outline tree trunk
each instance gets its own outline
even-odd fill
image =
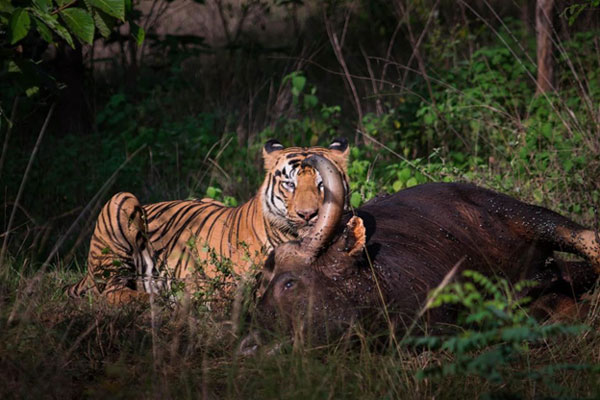
[[[57,53],[54,63],[56,72],[56,80],[66,85],[59,93],[56,116],[59,136],[70,133],[75,134],[85,134],[91,132],[91,117],[89,111],[84,87],[85,71],[83,61],[81,45],[77,44],[74,50],[66,44],[58,44]]]
[[[552,56],[553,51],[552,36],[552,20],[554,0],[537,0],[536,5],[536,23],[537,45],[537,94],[549,92],[554,90],[554,62]]]

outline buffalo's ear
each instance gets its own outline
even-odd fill
[[[357,216],[353,216],[349,221],[344,231],[345,246],[344,250],[351,256],[360,255],[365,246],[366,240],[366,230],[362,219]]]
[[[274,139],[270,139],[264,144],[262,155],[263,153],[264,167],[265,171],[270,171],[273,167],[276,161],[280,151],[285,148],[278,140]]]
[[[345,227],[343,232],[331,246],[319,261],[321,263],[320,268],[328,277],[333,278],[346,276],[356,270],[356,262],[362,256],[362,252],[365,247],[366,239],[366,232],[362,218],[355,216],[350,219]]]

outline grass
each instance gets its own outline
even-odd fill
[[[531,345],[521,356],[500,368],[508,378],[499,384],[472,374],[459,373],[448,376],[417,378],[418,372],[430,367],[452,363],[454,357],[446,351],[417,351],[407,346],[389,347],[382,340],[355,328],[352,340],[341,340],[319,348],[301,345],[272,354],[260,353],[252,357],[241,357],[235,352],[240,340],[235,321],[228,321],[228,312],[208,312],[196,303],[183,302],[171,308],[142,304],[114,307],[92,299],[70,300],[62,292],[64,285],[77,279],[81,274],[57,269],[38,275],[12,268],[3,272],[0,287],[0,398],[221,398],[225,399],[256,398],[303,399],[356,398],[366,399],[399,398],[476,398],[491,394],[496,397],[508,392],[521,398],[594,398],[600,391],[600,376],[596,367],[600,361],[600,338],[597,317],[584,321],[592,328],[576,336],[562,337]],[[575,364],[579,370],[560,369],[560,364]],[[541,369],[538,380],[532,379],[532,372]]]

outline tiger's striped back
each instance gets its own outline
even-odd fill
[[[328,148],[318,147],[303,148],[297,147],[284,148],[279,142],[269,140],[264,147],[263,154],[266,174],[264,182],[255,196],[240,207],[228,207],[212,199],[168,201],[142,206],[134,195],[127,193],[118,193],[104,206],[98,218],[90,246],[87,275],[67,291],[70,296],[77,297],[89,290],[108,296],[130,298],[142,293],[155,293],[168,289],[175,280],[196,286],[196,278],[213,278],[221,266],[214,258],[226,259],[234,274],[245,274],[253,264],[261,264],[266,253],[280,243],[297,238],[315,222],[319,205],[323,201],[319,174],[310,167],[301,167],[302,160],[315,153],[328,158],[337,166],[347,186],[346,170],[348,147],[346,139],[336,139]]]

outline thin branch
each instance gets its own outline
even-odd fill
[[[53,103],[49,110],[45,120],[41,129],[27,165],[14,203],[15,203],[12,209],[7,227],[7,233],[4,239],[1,251],[0,252],[0,269],[4,264],[4,260],[9,239],[9,233],[12,227],[17,208],[24,190],[33,162],[38,151],[42,140],[55,107],[55,103]]]
[[[8,146],[9,140],[13,127],[15,123],[16,113],[20,97],[17,95],[14,100],[8,127],[7,126],[7,130],[0,158],[0,178],[3,167],[5,159]]]
[[[87,204],[76,219],[58,241],[51,252],[33,278],[29,282],[24,292],[31,294],[34,285],[41,281],[43,275],[52,259],[56,254],[66,239],[72,232],[82,218],[88,211],[91,207],[105,192],[112,184],[121,170],[136,156],[147,146],[144,144],[131,154],[115,171],[108,179]],[[18,296],[14,303],[8,322],[10,324],[14,318],[19,307],[23,300],[22,296]],[[35,302],[29,302],[28,310]]]
[[[327,17],[327,15],[324,15],[325,23],[327,32],[331,41],[334,52],[339,63],[342,68],[347,83],[350,88],[353,100],[358,117],[358,126],[361,131],[363,126],[362,124],[363,116],[360,101],[357,90],[352,79],[351,75],[347,66],[336,34],[334,31],[330,21]]]
[[[223,29],[224,32],[226,37],[227,43],[229,46],[231,43],[231,32],[230,34],[228,23],[223,8],[222,0],[215,0],[215,1]]]
[[[41,272],[46,268],[50,261],[58,251],[66,239],[71,233],[82,217],[90,208],[93,203],[110,187],[118,174],[130,161],[146,147],[145,143],[129,156],[126,159],[115,171],[98,191],[94,197],[89,202],[69,228],[56,244],[40,269]]]
[[[360,50],[362,54],[365,61],[371,82],[373,93],[376,99],[375,102],[377,115],[380,116],[383,114],[383,109],[381,104],[381,100],[379,96],[379,91],[377,85],[376,80],[371,64],[370,60],[364,48],[361,43]]]
[[[71,2],[64,4],[51,12],[51,13],[49,14],[54,15],[73,5],[78,1],[76,0],[71,1]]]
[[[413,54],[417,61],[421,74],[425,80],[429,95],[434,106],[436,103],[433,93],[433,91],[429,77],[426,70],[425,63],[420,52],[419,48],[422,40],[431,20],[435,10],[436,10],[439,2],[439,0],[433,6],[428,19],[427,24],[419,38],[416,41],[412,29],[410,22],[406,24],[409,35],[409,39],[413,48]],[[402,13],[408,17],[409,7],[404,8],[401,2],[397,2],[398,7],[400,7]],[[405,80],[404,78],[403,81],[402,86],[404,86]]]
[[[395,29],[390,39],[386,53],[385,59],[390,60],[391,56],[391,52],[397,36],[399,32],[402,25],[402,19],[404,18],[399,18]],[[384,81],[388,66],[392,64],[392,61],[386,61],[384,64],[381,75],[379,88],[380,92],[383,88],[383,81]]]

